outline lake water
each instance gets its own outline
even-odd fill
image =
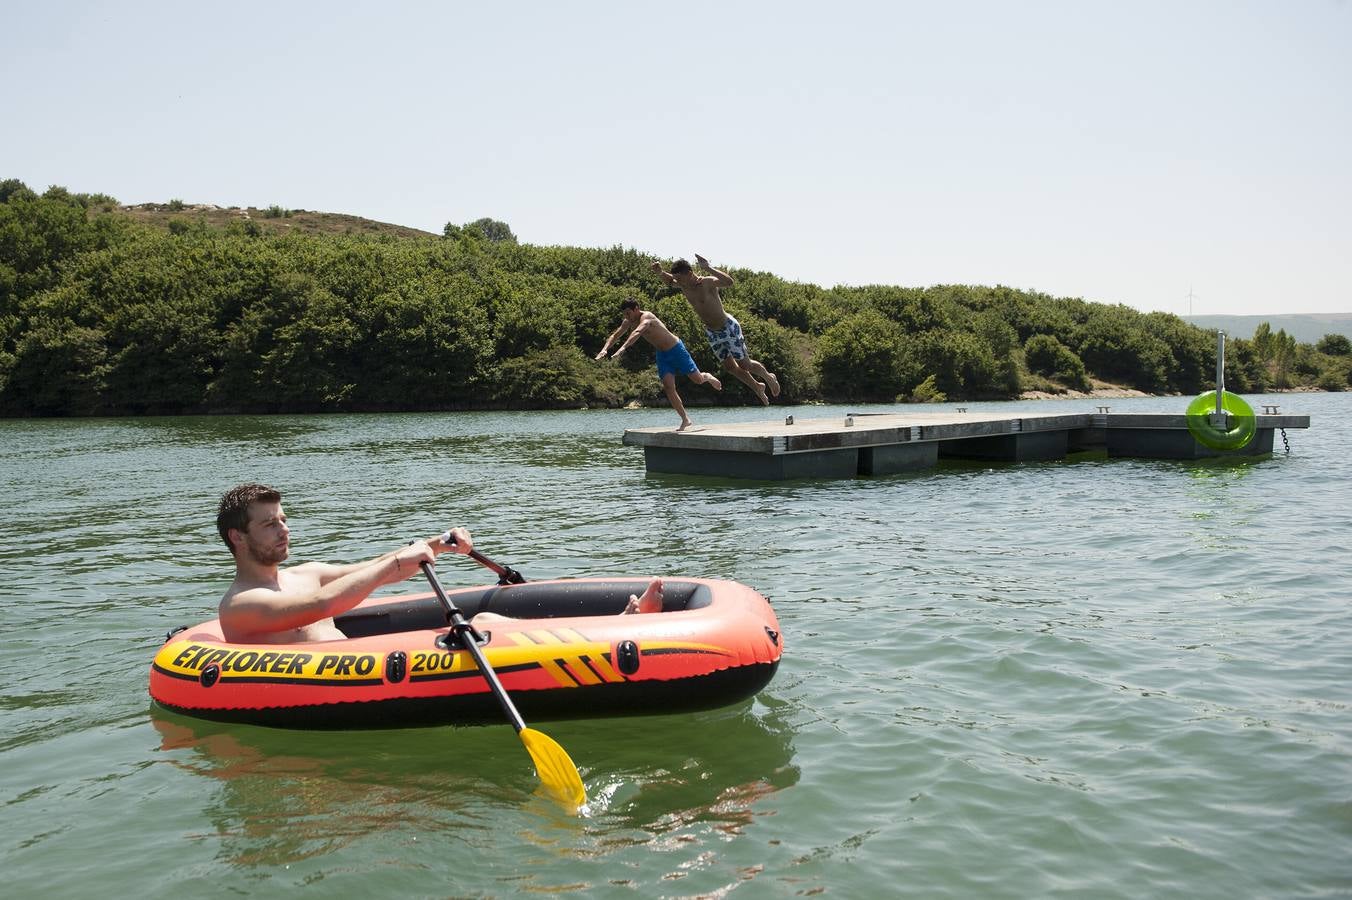
[[[259,895],[489,897],[526,893],[626,897],[914,896],[919,897],[1296,897],[1352,894],[1352,614],[1349,610],[1352,393],[1248,397],[1312,416],[1312,429],[1289,431],[1290,451],[1251,461],[1170,462],[1084,458],[1045,464],[956,465],[883,479],[765,483],[645,475],[641,450],[620,446],[623,428],[675,422],[669,409],[526,413],[0,421],[0,689],[2,693],[0,864],[7,895],[178,897]],[[148,665],[167,628],[209,619],[233,569],[214,529],[215,502],[227,486],[256,478],[284,489],[295,559],[356,560],[459,523],[472,528],[479,550],[533,578],[608,574],[721,576],[751,584],[773,600],[785,637],[784,664],[755,700],[706,713],[541,724],[577,761],[592,801],[588,817],[568,818],[538,794],[528,758],[509,726],[316,733],[209,724],[155,710],[146,696]],[[1189,398],[999,404],[1010,411],[1182,412]],[[846,408],[692,410],[702,422],[839,414]],[[468,559],[444,556],[438,570],[448,587],[492,580]]]

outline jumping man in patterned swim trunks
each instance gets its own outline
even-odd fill
[[[696,253],[696,263],[711,275],[697,275],[685,259],[677,259],[669,272],[663,271],[660,262],[653,261],[649,267],[670,285],[679,287],[704,325],[712,350],[725,368],[749,387],[763,404],[768,404],[767,385],[770,396],[779,397],[780,391],[779,379],[759,362],[750,358],[739,321],[725,311],[718,288],[733,285],[733,279],[726,273],[710,266],[705,258]],[[765,382],[756,381],[757,375]]]
[[[673,409],[680,415],[681,421],[678,431],[682,431],[692,425],[675,385],[675,375],[685,373],[695,384],[708,384],[715,390],[722,390],[722,384],[715,376],[700,371],[680,338],[673,334],[655,314],[640,309],[637,301],[631,298],[623,301],[620,306],[624,319],[614,332],[609,335],[595,358],[599,360],[604,359],[612,342],[631,327],[634,331],[612,355],[611,359],[617,359],[641,336],[655,348],[658,377]]]

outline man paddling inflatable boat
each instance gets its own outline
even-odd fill
[[[290,532],[278,489],[248,482],[231,489],[222,497],[217,514],[217,530],[235,558],[235,578],[219,604],[219,618],[225,639],[237,643],[292,643],[343,639],[345,635],[335,626],[333,617],[354,608],[379,587],[402,581],[419,572],[422,563],[434,564],[437,555],[449,551],[470,556],[474,547],[469,530],[457,527],[440,536],[412,542],[367,561],[343,565],[309,561],[283,569],[279,566],[288,558]],[[632,595],[625,613],[661,611],[662,584],[654,578],[641,597]]]

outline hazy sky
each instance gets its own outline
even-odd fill
[[[1352,4],[1348,0],[991,2],[472,2],[89,3],[0,0],[5,52],[0,53],[0,177],[112,195],[124,203],[182,201],[344,212],[433,231],[486,216],[506,221],[524,243],[633,247],[667,258],[701,252],[713,261],[820,284],[999,284],[1183,314],[1196,313],[1352,312]]]

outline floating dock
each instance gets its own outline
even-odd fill
[[[1104,406],[1094,413],[1007,416],[987,413],[852,414],[827,418],[777,421],[699,426],[680,432],[658,427],[625,430],[623,444],[643,447],[647,472],[768,480],[886,475],[925,469],[945,458],[1014,462],[1059,460],[1074,452],[1105,449],[1109,457],[1188,460],[1226,456],[1256,456],[1272,453],[1274,431],[1309,428],[1309,415],[1276,415],[1276,407],[1267,406],[1264,414],[1255,416],[1257,430],[1249,444],[1240,450],[1220,452],[1201,445],[1188,429],[1187,416],[1180,414],[1110,414]]]

